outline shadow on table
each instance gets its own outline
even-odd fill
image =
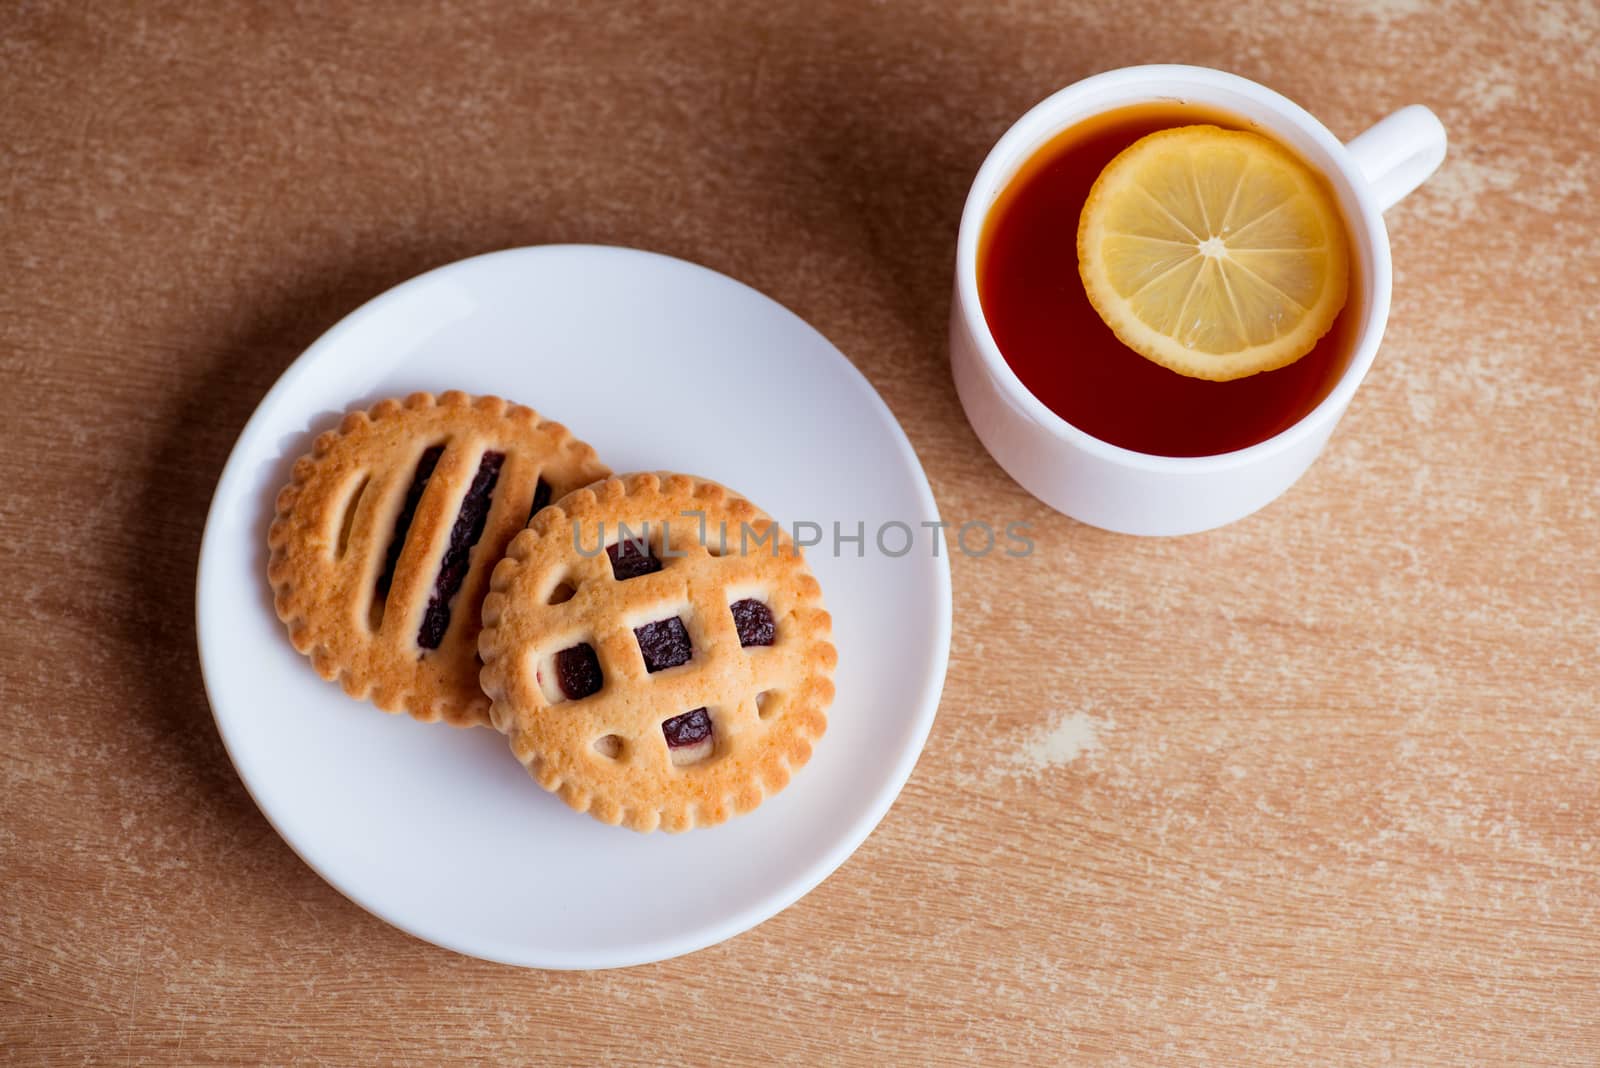
[[[827,63],[772,64],[786,73],[770,75],[784,115],[769,146],[787,170],[812,176],[834,210],[831,236],[872,263],[874,280],[887,288],[894,313],[917,337],[916,356],[936,366],[942,388],[953,397],[945,353],[957,236],[967,192],[989,149],[1010,124],[1046,94],[1097,70],[1089,56],[1059,56],[1048,70],[1011,71],[1016,42],[1008,40],[997,22],[979,19],[980,32],[936,20],[893,19],[868,6],[837,15],[809,51],[828,58]],[[803,15],[783,30],[785,49],[803,50],[796,38],[822,32],[811,15]]]
[[[836,251],[833,261],[866,292],[852,299],[855,339],[885,346],[865,368],[920,450],[936,432],[940,449],[975,456],[983,477],[1016,507],[1034,509],[1029,497],[987,458],[959,404],[948,361],[948,330],[958,234],[969,188],[991,147],[1012,123],[1048,94],[1101,68],[1106,60],[1081,50],[1018,62],[1030,49],[1003,20],[918,20],[890,17],[870,5],[835,13],[826,27],[804,13],[770,33],[771,132],[751,155],[751,164],[778,193],[799,184],[812,192],[807,223],[819,228],[811,243]],[[894,325],[872,322],[860,316],[887,312]],[[789,53],[812,58],[789,61]],[[775,198],[772,211],[785,210]]]

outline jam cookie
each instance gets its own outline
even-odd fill
[[[277,610],[296,649],[309,656],[317,671],[356,698],[368,698],[387,711],[405,710],[419,720],[466,725],[486,724],[489,702],[478,687],[476,650],[480,606],[491,570],[515,534],[549,501],[609,473],[589,445],[525,407],[491,396],[474,398],[454,390],[438,397],[423,392],[347,414],[336,430],[322,434],[293,467],[291,482],[279,493],[268,539],[271,553],[268,571]]]
[[[825,731],[836,655],[819,585],[789,535],[756,507],[716,483],[679,474],[643,474],[611,478],[560,499],[517,535],[493,573],[479,640],[482,688],[494,700],[490,718],[540,785],[603,822],[645,831],[710,826],[752,809],[785,786]]]

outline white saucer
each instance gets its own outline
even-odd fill
[[[613,247],[553,246],[511,250],[462,261],[406,282],[352,313],[303,353],[261,402],[231,454],[212,501],[200,557],[197,600],[200,659],[216,722],[242,780],[275,829],[313,869],[360,906],[415,936],[479,958],[546,968],[609,968],[670,958],[729,938],[775,915],[817,885],[864,841],[902,788],[931,728],[945,674],[951,628],[951,586],[945,546],[924,524],[939,520],[927,480],[903,431],[866,379],[822,336],[776,302],[720,274],[667,257]],[[828,733],[790,787],[746,817],[682,835],[639,835],[574,813],[531,781],[495,731],[420,724],[348,699],[294,652],[270,605],[264,537],[275,494],[294,459],[346,409],[415,389],[506,395],[568,425],[617,471],[671,469],[702,475],[732,486],[783,522],[820,523],[826,539],[807,553],[832,611],[839,662]],[[896,558],[880,553],[873,535],[892,520],[917,532],[912,551]],[[865,524],[864,556],[849,542],[834,554],[833,523],[849,535]],[[885,544],[898,552],[905,536],[891,528]]]

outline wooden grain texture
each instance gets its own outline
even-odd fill
[[[0,755],[0,1045],[15,1062],[653,1063],[1570,1064],[1600,1063],[1600,548],[1600,176],[1600,11],[1592,0],[1395,0],[809,3],[210,5],[10,3],[0,13],[0,390],[7,446],[0,454],[0,703],[6,723]],[[205,506],[231,442],[261,395],[302,347],[358,303],[416,272],[483,250],[547,241],[608,241],[680,255],[741,278],[795,309],[837,343],[881,391],[921,454],[946,519],[1033,523],[1036,557],[954,560],[956,615],[949,683],[927,750],[902,798],[863,848],[816,892],[760,929],[688,958],[616,973],[554,975],[489,965],[413,941],[340,898],[278,840],[234,776],[210,720],[193,652],[192,579]],[[1003,475],[968,430],[950,382],[943,344],[956,223],[969,178],[1006,124],[1046,93],[1094,71],[1151,60],[1227,67],[1287,92],[1348,138],[1391,107],[1427,102],[1451,130],[1451,156],[1433,182],[1390,214],[1397,293],[1384,351],[1324,457],[1290,494],[1255,517],[1215,533],[1158,542],[1102,534],[1046,511]]]

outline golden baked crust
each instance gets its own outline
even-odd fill
[[[710,826],[753,808],[784,787],[826,729],[836,655],[819,585],[792,540],[764,513],[716,483],[679,474],[643,473],[611,478],[574,492],[542,511],[513,541],[492,575],[479,642],[482,689],[494,700],[490,718],[540,785],[603,822],[643,831]],[[596,693],[570,700],[541,679],[556,653],[583,643],[592,645],[605,679]],[[689,662],[650,674],[635,628],[677,615],[694,646]],[[663,722],[704,707],[713,726],[707,757],[685,766],[675,763],[663,732]],[[618,545],[624,522],[632,535],[644,535],[662,567],[653,573],[619,580],[602,545]],[[772,645],[744,647],[729,606],[748,597],[766,603],[776,630]],[[740,552],[741,523],[753,532],[748,551]],[[728,544],[718,544],[725,523]]]
[[[280,491],[268,538],[271,553],[268,571],[277,610],[295,646],[326,680],[338,679],[346,692],[390,712],[404,710],[417,719],[466,726],[487,723],[488,701],[478,686],[476,651],[480,606],[490,571],[514,535],[526,525],[542,479],[552,499],[608,474],[591,447],[529,409],[490,395],[476,398],[454,390],[437,397],[424,392],[348,413],[337,429],[318,436],[311,452],[295,461],[291,482]],[[487,453],[501,455],[481,532],[464,561],[466,572],[447,607],[448,623],[434,649],[418,643],[454,527]],[[425,453],[437,457],[400,548],[396,528]],[[393,565],[386,596],[378,589]],[[444,618],[435,605],[433,624]]]

